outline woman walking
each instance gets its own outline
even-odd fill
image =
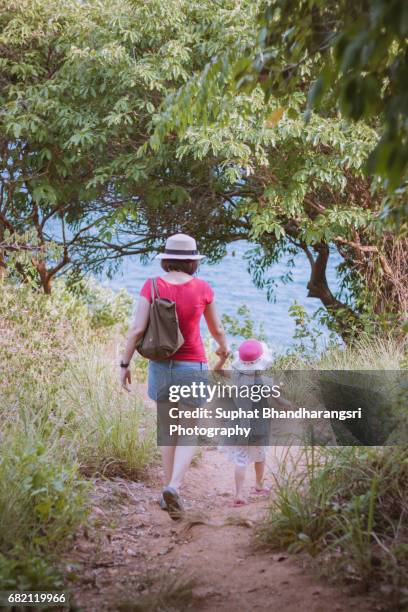
[[[207,282],[194,276],[203,257],[198,252],[195,239],[185,234],[177,234],[167,239],[164,252],[157,255],[161,262],[161,267],[165,273],[156,280],[157,288],[160,297],[175,302],[179,325],[185,343],[168,359],[157,361],[149,361],[148,374],[148,396],[158,403],[160,390],[167,387],[175,382],[180,373],[188,371],[193,376],[201,377],[208,368],[206,355],[200,332],[200,321],[203,314],[210,333],[218,345],[216,353],[220,358],[226,358],[230,352],[224,331],[215,307],[213,290]],[[185,474],[195,453],[195,447],[177,443],[177,438],[172,446],[162,446],[161,450],[165,481],[160,504],[163,509],[167,510],[172,518],[178,519],[183,508],[179,492]],[[133,323],[129,331],[121,365],[121,385],[128,390],[131,383],[131,376],[129,365],[137,344],[144,334],[149,322],[150,305],[152,300],[152,279],[148,279],[141,288],[140,298]]]

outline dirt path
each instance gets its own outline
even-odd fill
[[[175,523],[156,503],[161,484],[159,468],[155,469],[148,483],[136,483],[119,479],[112,481],[96,480],[93,500],[92,527],[85,533],[79,534],[72,551],[65,561],[76,575],[75,602],[81,610],[115,610],[119,609],[148,610],[159,609],[158,599],[172,603],[174,609],[186,609],[189,600],[192,609],[201,611],[266,610],[322,612],[354,610],[366,612],[380,609],[368,598],[352,597],[317,580],[299,560],[284,554],[255,551],[252,543],[254,522],[261,517],[266,505],[265,499],[252,499],[248,506],[238,509],[232,508],[232,468],[223,455],[215,450],[204,449],[195,465],[189,470],[184,490],[189,520]],[[271,448],[268,458],[268,470],[276,469],[276,456]],[[190,577],[196,579],[192,590],[183,583]],[[136,601],[144,602],[143,607],[134,605]]]

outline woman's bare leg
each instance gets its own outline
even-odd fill
[[[169,436],[169,430],[171,422],[169,415],[169,411],[171,407],[168,401],[159,401],[157,404],[157,410],[158,420],[157,424],[158,430],[158,436],[164,474],[164,482],[166,487],[170,482],[173,470],[174,457],[175,451],[175,444],[170,446],[169,444],[173,441]]]
[[[166,486],[170,483],[173,471],[174,462],[174,458],[176,447],[174,446],[161,446],[160,448],[162,460],[163,469],[164,473],[164,482]]]
[[[174,455],[173,468],[169,486],[172,487],[178,491],[180,488],[184,478],[186,472],[191,463],[196,451],[196,446],[191,446],[179,445],[174,448],[175,452]]]
[[[189,440],[190,444],[186,445],[186,440],[184,437],[184,444],[176,444],[173,463],[173,469],[169,485],[178,491],[182,485],[185,474],[187,471],[196,452],[197,448],[196,444],[197,440],[195,436],[190,436]],[[178,418],[178,424],[185,428],[193,427],[199,422],[195,419]],[[178,406],[185,409],[187,406]],[[187,408],[191,409],[191,407],[187,407]]]

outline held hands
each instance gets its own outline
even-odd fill
[[[231,351],[228,345],[220,345],[216,350],[215,352],[219,357],[224,359],[224,363],[228,356],[230,355]]]
[[[231,352],[231,351],[228,346],[219,346],[215,352],[218,356],[219,358],[215,365],[214,366],[214,370],[218,370],[222,369],[222,368],[225,363]]]
[[[120,367],[120,376],[121,384],[122,388],[128,392],[132,391],[129,385],[131,385],[131,373],[129,367],[127,368]]]
[[[217,362],[215,364],[213,368],[216,372],[216,370],[221,370],[226,360],[226,358],[219,358]]]

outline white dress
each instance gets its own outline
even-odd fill
[[[246,467],[252,463],[265,461],[266,455],[264,447],[258,446],[252,446],[248,445],[244,446],[223,446],[221,445],[218,447],[221,452],[225,453],[228,460],[240,467]]]
[[[264,446],[259,446],[253,445],[248,442],[248,444],[236,445],[220,444],[217,449],[224,453],[229,461],[238,466],[245,467],[252,463],[265,461],[266,455]],[[249,385],[254,384],[255,373],[251,375],[236,372],[232,380],[233,384],[238,385]],[[245,399],[240,402],[240,407],[250,411],[253,402],[251,401],[245,405]],[[240,423],[243,426],[248,426],[248,421],[246,420]]]

